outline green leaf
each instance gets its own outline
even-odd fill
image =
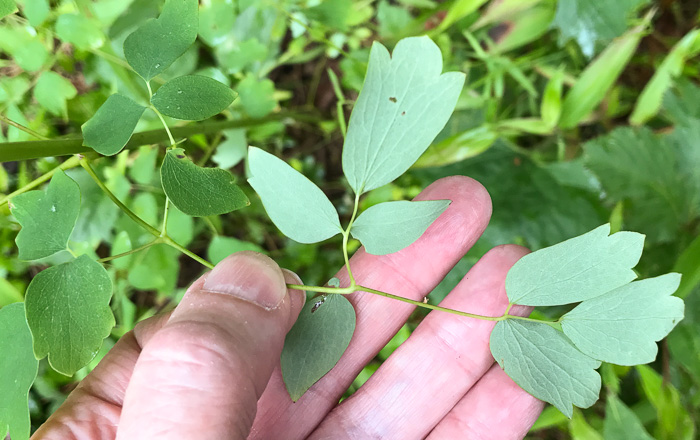
[[[562,69],[556,71],[554,75],[550,79],[545,89],[541,106],[541,117],[543,122],[549,127],[554,128],[558,123],[561,113],[561,99],[564,73]]]
[[[621,35],[627,28],[627,21],[640,6],[649,2],[649,0],[619,0],[607,2],[600,2],[596,0],[558,0],[556,14],[552,27],[560,29],[559,44],[562,45],[572,38],[576,40],[586,56],[593,57],[597,43],[606,43]]]
[[[261,253],[266,253],[263,249],[256,244],[236,239],[236,238],[221,236],[217,235],[211,241],[207,249],[207,255],[209,259],[213,264],[217,264],[230,255],[236,252],[247,251],[253,251]]]
[[[313,243],[322,241],[343,232],[338,215],[334,207],[320,188],[300,173],[280,159],[258,148],[253,147],[249,148],[249,162],[250,176],[248,181],[259,195],[268,214],[271,219],[284,235],[300,243]]]
[[[657,429],[660,438],[667,439],[692,440],[696,439],[693,419],[685,408],[681,402],[681,397],[679,391],[670,382],[663,379],[661,375],[648,366],[643,365],[635,367],[641,382],[642,388],[649,402],[653,405],[657,412],[656,417],[658,422]]]
[[[162,13],[157,19],[151,19],[126,38],[124,42],[124,53],[127,61],[142,78],[147,81],[161,73],[186,51],[195,42],[198,31],[198,0],[166,0]]]
[[[28,440],[30,435],[30,421],[28,393],[38,373],[38,362],[32,352],[32,336],[28,327],[23,303],[16,303],[0,309],[0,365],[0,437],[4,438],[7,432],[13,440]]]
[[[313,7],[304,10],[304,14],[311,19],[318,21],[338,31],[345,31],[349,28],[347,23],[352,7],[352,0],[323,0],[321,3]]]
[[[66,106],[66,100],[74,98],[77,94],[77,90],[69,80],[52,71],[45,71],[39,78],[34,88],[33,93],[35,98],[39,104],[51,113],[57,116],[63,116],[67,115]]]
[[[225,42],[227,37],[233,30],[234,24],[236,20],[236,4],[230,0],[214,0],[207,2],[203,2],[199,10],[199,28],[198,30],[200,38],[206,42],[209,46],[215,47]]]
[[[700,215],[700,155],[695,154],[697,147],[695,140],[700,136],[700,121],[696,121],[694,127],[676,127],[672,133],[667,135],[657,135],[647,128],[634,129],[629,127],[618,128],[607,135],[598,137],[584,145],[585,164],[600,180],[608,200],[614,203],[625,201],[625,224],[630,228],[645,233],[649,242],[664,242],[674,240],[685,227]]]
[[[34,353],[38,360],[48,355],[49,364],[58,372],[70,376],[88,363],[97,353],[115,323],[109,304],[112,294],[112,281],[103,266],[84,254],[73,261],[48,268],[36,275],[27,288],[26,300],[27,318],[34,340]]]
[[[293,401],[297,401],[308,389],[329,371],[333,368],[347,348],[353,335],[356,321],[355,311],[351,303],[342,295],[330,295],[326,297],[318,297],[307,301],[296,322],[287,335],[281,357],[281,365],[282,375],[287,389]]]
[[[194,219],[190,216],[181,212],[177,207],[171,206],[169,210],[167,230],[167,235],[177,243],[185,247],[189,245],[194,238]]]
[[[174,292],[176,287],[179,268],[178,259],[180,255],[179,251],[165,244],[158,244],[151,247],[143,254],[139,255],[140,259],[140,263],[135,265],[129,270],[128,279],[129,284],[137,289],[144,290],[155,290],[167,294]]]
[[[434,144],[423,154],[413,166],[413,168],[437,167],[462,161],[469,158],[477,156],[490,148],[498,138],[500,136],[493,129],[485,125],[476,128],[460,132],[448,138]]]
[[[351,115],[343,151],[343,170],[352,188],[359,194],[381,186],[392,181],[405,172],[420,156],[444,127],[453,111],[465,80],[465,74],[454,72],[442,74],[442,56],[439,48],[428,37],[412,37],[401,40],[396,46],[391,57],[387,49],[377,42],[373,44],[365,83]]]
[[[632,282],[595,298],[584,301],[561,318],[562,330],[579,350],[592,358],[619,365],[633,365],[649,363],[656,359],[657,351],[657,342],[667,336],[684,315],[684,301],[672,295],[678,287],[680,280],[680,274],[667,274],[659,277]]]
[[[10,203],[12,213],[22,227],[15,240],[19,249],[19,258],[23,260],[34,260],[50,256],[66,249],[69,238],[76,223],[80,208],[80,191],[78,185],[61,170],[57,170],[50,182],[45,192],[36,190],[19,195],[13,198]]]
[[[687,59],[691,58],[700,51],[700,29],[696,29],[691,31],[673,47],[661,64],[655,69],[654,74],[651,79],[643,89],[636,102],[634,110],[630,116],[629,120],[632,125],[641,125],[656,115],[661,107],[664,94],[671,85],[672,79],[680,75]]]
[[[575,348],[563,334],[546,324],[509,319],[497,323],[491,334],[490,341],[491,351],[495,359],[508,375],[521,387],[536,398],[551,403],[571,419],[573,411],[572,405],[584,408],[590,407],[598,400],[601,384],[601,377],[595,370],[600,366],[600,362],[585,355]]]
[[[16,4],[14,0],[0,0],[0,19],[4,17],[17,11],[17,9]]]
[[[249,200],[243,192],[234,182],[234,177],[230,172],[217,168],[203,168],[196,165],[186,156],[183,149],[177,148],[168,151],[163,161],[160,172],[163,189],[172,202],[180,211],[191,216],[200,217],[224,214],[249,205]]]
[[[614,394],[608,394],[606,401],[606,406],[604,422],[604,438],[611,440],[655,440],[645,429],[642,423],[634,412],[628,407]]]
[[[87,50],[100,48],[104,43],[104,36],[98,26],[84,15],[76,14],[63,14],[56,20],[56,32],[58,36],[62,41],[75,45],[78,49]]]
[[[120,152],[132,136],[137,124],[146,108],[136,103],[130,99],[120,94],[112,94],[97,111],[82,127],[83,137],[83,144],[104,155],[111,156]]]
[[[465,17],[475,11],[487,1],[485,0],[455,0],[450,7],[441,23],[436,29],[436,33],[441,33],[459,20]]]
[[[151,146],[143,146],[138,149],[138,154],[129,168],[129,175],[135,182],[144,185],[150,185],[155,175],[156,166],[156,162],[158,155],[158,149]]]
[[[569,424],[569,429],[572,440],[604,440],[603,436],[595,429],[589,425],[581,411],[575,410]]]
[[[647,16],[643,23],[633,28],[610,44],[592,63],[588,65],[574,85],[566,95],[563,103],[561,117],[558,125],[562,128],[571,128],[575,126],[592,112],[595,108],[606,96],[634,53],[639,42],[651,17]]]
[[[207,119],[219,113],[225,109],[232,103],[236,96],[235,92],[223,84],[213,79],[204,76],[194,75],[189,75],[176,78],[165,83],[152,97],[151,102],[161,113],[177,119],[197,121]]]
[[[624,231],[610,235],[610,224],[605,224],[585,234],[537,251],[522,257],[509,271],[506,278],[506,289],[510,303],[534,306],[548,306],[572,303],[594,298],[628,283],[637,277],[632,269],[639,261],[643,248],[644,238],[642,234]]]
[[[677,291],[677,296],[681,298],[686,298],[700,283],[700,265],[696,263],[700,260],[700,236],[697,236],[691,243],[682,253],[678,258],[673,268],[674,272],[682,273],[682,277],[680,285]]]
[[[351,231],[354,237],[362,242],[367,252],[374,255],[383,255],[393,253],[405,248],[417,240],[425,231],[447,208],[452,203],[448,200],[433,200],[429,201],[394,201],[377,204],[364,211],[353,224]]]
[[[50,6],[48,0],[22,0],[23,6],[23,13],[28,20],[31,26],[36,27],[40,26],[48,17],[50,13]]]
[[[277,101],[274,97],[275,86],[271,80],[267,79],[258,80],[252,75],[247,75],[238,85],[237,90],[239,94],[241,103],[245,112],[252,118],[261,118],[267,115],[274,110],[277,105]]]

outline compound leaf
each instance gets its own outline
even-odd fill
[[[151,19],[126,38],[124,42],[124,53],[127,61],[142,78],[147,81],[161,73],[186,51],[195,42],[198,31],[198,0],[166,0],[161,15],[156,19]]]
[[[228,171],[218,168],[206,168],[195,165],[185,154],[183,149],[177,148],[168,151],[163,161],[160,172],[163,189],[170,200],[180,211],[191,216],[200,217],[225,214],[249,205],[250,203],[244,192],[235,184],[233,175]]]
[[[58,74],[52,71],[45,71],[39,78],[34,88],[33,93],[35,98],[40,105],[51,113],[57,116],[63,116],[67,114],[66,109],[66,100],[74,98],[77,94],[77,90],[69,80]]]
[[[68,241],[77,220],[80,208],[80,190],[77,184],[61,170],[57,170],[50,182],[46,191],[31,191],[14,197],[11,202],[11,209],[12,213],[22,227],[16,238],[16,242],[19,249],[19,258],[23,260],[33,260],[47,257],[55,253],[66,249]]]
[[[417,240],[426,230],[447,208],[451,202],[447,200],[431,200],[429,201],[394,201],[377,204],[369,208],[361,214],[353,224],[352,229],[353,236],[362,242],[367,252],[374,255],[383,255],[393,253],[405,248]]]
[[[38,362],[34,356],[32,349],[32,336],[28,326],[23,303],[15,303],[0,309],[0,365],[0,437],[4,438],[8,431],[13,440],[28,440],[30,435],[30,419],[28,399],[28,393],[37,375],[38,369]]]
[[[600,366],[600,362],[585,355],[575,348],[563,333],[546,324],[509,319],[497,323],[491,334],[490,341],[491,351],[495,359],[508,375],[522,388],[535,397],[550,403],[571,419],[573,412],[572,404],[585,409],[597,402],[601,384],[601,377],[595,370]]]
[[[657,342],[667,336],[684,315],[684,304],[682,299],[672,296],[680,284],[680,274],[671,273],[654,278],[632,282],[595,298],[584,301],[561,318],[562,330],[579,350],[592,358],[611,363],[628,366],[652,362],[657,357]]]
[[[412,37],[401,40],[396,46],[391,57],[386,48],[377,42],[373,44],[365,83],[350,118],[342,159],[344,172],[353,190],[359,194],[381,186],[392,181],[405,172],[421,155],[444,127],[453,111],[465,80],[465,74],[454,72],[442,74],[442,57],[439,47],[427,37]]]
[[[167,82],[153,95],[151,102],[161,113],[177,119],[188,120],[201,120],[209,118],[219,113],[225,109],[232,103],[236,96],[235,92],[220,82],[205,76],[193,75],[188,75],[176,78]]]
[[[101,154],[109,156],[114,155],[121,151],[131,137],[138,122],[146,108],[138,104],[129,98],[119,94],[112,94],[97,111],[82,127],[84,145],[93,149]]]
[[[639,261],[643,248],[644,238],[642,234],[624,231],[610,235],[610,224],[605,224],[585,234],[537,251],[523,257],[509,271],[506,278],[506,292],[511,303],[535,306],[559,305],[582,301],[596,297],[628,283],[637,277],[632,269]]]
[[[115,322],[109,304],[112,294],[112,282],[105,268],[85,254],[72,261],[48,268],[36,275],[27,288],[26,299],[27,320],[34,339],[34,353],[38,360],[48,355],[49,364],[58,372],[70,376],[92,360],[100,348],[104,339],[108,337]]]
[[[253,147],[249,148],[249,159],[250,177],[248,181],[259,195],[270,218],[283,234],[300,243],[315,243],[329,238],[343,231],[336,210],[323,192],[307,178],[280,159],[258,148]]]
[[[351,303],[342,295],[330,295],[326,297],[319,297],[308,301],[303,308],[296,322],[287,335],[281,357],[281,370],[286,387],[293,401],[297,401],[310,387],[333,368],[347,348],[353,335],[356,321],[355,311]]]

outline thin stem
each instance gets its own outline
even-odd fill
[[[169,202],[169,198],[166,194],[164,213],[162,227],[160,236],[164,238],[167,234],[167,226],[169,210],[170,200]]]
[[[148,232],[156,237],[160,237],[160,231],[147,223],[127,207],[109,190],[96,173],[88,161],[84,157],[80,161],[80,165],[84,168],[95,182],[106,195],[128,216]]]
[[[492,321],[500,321],[506,319],[507,314],[499,317],[493,317],[469,313],[434,305],[420,301],[413,300],[377,290],[358,285],[356,288],[357,291],[363,291],[377,295],[397,300],[427,309],[436,310],[454,314],[457,315],[476,319]]]
[[[188,256],[206,267],[210,269],[214,269],[214,264],[200,257],[174,241],[166,235],[167,236],[162,237],[164,243],[178,250],[182,253]]]
[[[41,140],[48,140],[50,139],[29,128],[10,119],[4,115],[0,114],[0,120],[28,134]]]
[[[357,284],[354,278],[350,267],[347,246],[350,233],[353,224],[356,217],[359,205],[359,197],[360,197],[359,193],[355,196],[353,212],[347,228],[343,233],[343,245],[342,243],[343,250],[343,254],[348,275],[350,282],[350,286],[353,287]]]
[[[78,166],[80,160],[79,156],[74,156],[67,160],[57,167],[46,173],[19,189],[0,199],[0,207],[4,206],[7,203],[14,197],[35,188],[53,177],[57,170],[64,170]]]
[[[353,293],[358,290],[354,287],[339,288],[333,287],[309,286],[305,285],[287,284],[287,287],[290,289],[301,290],[309,292],[313,292],[331,294],[349,294]]]
[[[162,123],[168,136],[170,143],[170,148],[175,147],[176,143],[170,130],[162,115],[155,107],[151,105],[150,107],[156,114]],[[150,92],[150,84],[149,86],[149,94]]]
[[[156,238],[156,239],[137,248],[115,255],[96,260],[101,263],[107,262],[133,254],[139,252],[157,244],[162,243],[162,238]]]
[[[78,258],[78,255],[71,249],[69,248],[71,247],[66,247],[66,251],[70,253],[74,258]]]

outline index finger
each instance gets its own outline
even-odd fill
[[[438,180],[423,191],[415,200],[433,200],[448,199],[453,202],[420,239],[406,249],[393,254],[381,256],[369,255],[361,248],[350,261],[350,266],[358,283],[364,286],[416,300],[424,298],[443,278],[476,241],[487,226],[491,212],[490,197],[482,185],[468,177],[454,176]],[[306,438],[337,403],[342,395],[365,365],[374,358],[405,322],[415,307],[411,305],[364,292],[357,292],[347,297],[355,307],[357,318],[354,336],[348,348],[336,366],[294,404],[288,396],[278,368],[260,400],[250,439],[281,438]],[[344,267],[337,275],[343,285],[350,284]]]

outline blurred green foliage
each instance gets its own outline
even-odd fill
[[[568,419],[549,406],[530,433],[531,439],[695,438],[700,412],[700,113],[699,7],[696,1],[485,0],[287,0],[281,1],[201,0],[198,42],[154,80],[158,83],[181,75],[198,74],[213,78],[236,89],[240,97],[219,118],[232,121],[254,118],[247,127],[190,136],[181,146],[197,164],[227,168],[244,181],[246,146],[255,145],[281,156],[321,187],[345,216],[352,205],[348,184],[342,177],[340,157],[345,125],[363,80],[371,41],[379,41],[391,48],[401,37],[428,34],[441,47],[446,69],[467,72],[467,82],[449,124],[414,169],[394,182],[373,191],[362,201],[364,208],[383,201],[410,198],[436,179],[455,174],[467,175],[481,182],[491,194],[494,208],[491,223],[481,239],[429,297],[433,303],[442,299],[476,260],[495,244],[514,243],[537,249],[585,232],[604,222],[647,235],[646,248],[638,270],[643,279],[676,269],[685,276],[678,294],[687,298],[686,318],[663,343],[656,363],[634,368],[603,365],[604,400]],[[0,1],[0,143],[0,154],[38,136],[53,139],[74,136],[111,93],[118,92],[140,103],[149,93],[128,68],[122,47],[127,36],[148,19],[158,16],[160,0],[26,1]],[[252,206],[225,216],[193,218],[172,209],[167,230],[177,242],[215,262],[231,252],[249,249],[262,250],[310,284],[322,285],[343,264],[338,239],[322,245],[302,245],[283,237],[271,223],[251,188],[243,186]],[[138,321],[172,306],[204,268],[163,244],[106,264],[115,287],[112,305],[117,324],[97,358]],[[72,249],[106,258],[146,244],[151,238],[107,198],[81,168],[66,170],[82,189],[81,211],[71,239]],[[145,145],[96,162],[97,172],[118,198],[152,226],[162,217],[164,198],[157,169],[163,158],[163,149]],[[20,301],[29,282],[47,261],[20,262],[14,240],[20,227],[3,201],[0,210],[0,307]],[[98,360],[68,379],[52,370],[44,359],[30,397],[33,426],[40,425]],[[2,163],[0,194],[9,194],[64,162],[65,157]],[[355,391],[408,336],[425,314],[418,312],[359,376],[348,393]],[[160,121],[147,111],[135,131],[160,129]],[[58,254],[49,258],[54,265],[65,258]],[[26,126],[30,132],[16,128],[10,121]],[[168,118],[171,127],[185,124]]]

